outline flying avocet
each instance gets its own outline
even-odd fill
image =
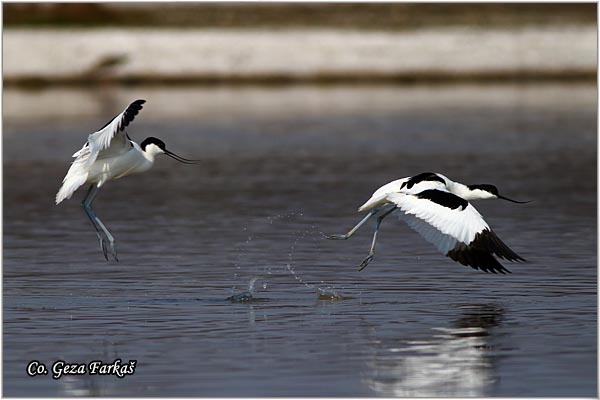
[[[114,238],[92,208],[92,204],[99,190],[107,181],[142,172],[149,170],[153,165],[157,155],[162,153],[182,163],[193,164],[195,160],[188,160],[173,153],[166,149],[164,142],[159,139],[152,137],[147,138],[139,144],[131,140],[125,130],[142,108],[146,100],[136,100],[98,131],[89,135],[87,141],[81,149],[72,155],[75,159],[70,167],[56,196],[55,200],[57,205],[65,199],[69,199],[78,188],[87,183],[91,184],[81,204],[86,214],[96,231],[104,257],[108,262],[107,245],[102,233],[106,236],[109,243],[111,255],[118,262]]]
[[[393,181],[377,189],[368,201],[359,208],[359,212],[369,211],[367,215],[346,234],[329,235],[328,239],[345,240],[352,236],[369,218],[378,215],[369,255],[361,262],[359,270],[363,270],[373,259],[378,230],[383,219],[390,214],[395,213],[410,226],[445,255],[462,264],[486,272],[499,273],[511,273],[493,255],[512,262],[527,261],[513,251],[499,239],[476,209],[470,204],[468,200],[491,199],[497,198],[517,203],[528,203],[510,199],[499,194],[496,187],[488,184],[466,185],[453,181],[438,173],[425,172],[412,177],[408,177]]]

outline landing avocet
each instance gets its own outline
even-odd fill
[[[98,131],[89,135],[86,143],[80,150],[72,155],[75,159],[70,167],[56,196],[55,200],[57,205],[65,199],[69,199],[80,186],[87,183],[91,184],[81,204],[86,214],[96,231],[104,257],[108,262],[107,247],[103,233],[109,241],[110,251],[114,259],[118,261],[114,237],[98,217],[91,206],[101,186],[110,180],[121,178],[128,175],[147,171],[154,165],[155,156],[162,153],[182,163],[193,164],[195,160],[188,160],[173,153],[166,149],[164,142],[159,139],[152,137],[147,138],[139,144],[131,140],[125,130],[142,108],[146,100],[136,100]]]
[[[408,177],[393,181],[376,190],[368,201],[359,208],[359,212],[370,211],[367,215],[346,234],[329,235],[328,239],[345,240],[352,236],[369,218],[378,215],[369,255],[361,262],[359,270],[363,270],[373,259],[378,230],[383,219],[391,213],[395,213],[410,226],[445,255],[462,264],[485,272],[500,273],[511,272],[502,266],[494,256],[511,261],[527,261],[512,250],[499,239],[476,209],[470,204],[468,200],[491,199],[498,198],[517,203],[528,203],[510,199],[499,194],[496,187],[488,184],[466,185],[452,181],[442,174],[426,172],[412,177]]]

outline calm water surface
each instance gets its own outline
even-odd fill
[[[89,90],[4,91],[4,170],[3,387],[5,396],[593,396],[597,395],[596,90],[594,85],[505,86],[220,88],[103,90],[93,96]],[[345,242],[323,240],[323,234],[346,232],[360,217],[356,210],[376,188],[391,180],[425,171],[438,171],[465,183],[495,183],[506,196],[534,202],[524,205],[498,201],[478,203],[477,208],[508,245],[531,262],[526,264],[505,264],[513,275],[485,274],[452,262],[393,217],[383,223],[375,260],[362,272],[356,271],[370,245],[372,223]],[[128,132],[136,141],[152,135],[163,138],[172,152],[204,160],[195,167],[160,158],[152,172],[109,183],[97,198],[95,209],[117,238],[120,262],[104,262],[94,232],[79,206],[83,192],[57,207],[52,200],[68,167],[69,156],[83,144],[85,137],[135,98],[147,98],[147,105]],[[27,377],[26,365],[35,358],[50,367],[56,359],[78,364],[98,360],[108,362],[137,360],[136,374],[120,379],[110,376]]]

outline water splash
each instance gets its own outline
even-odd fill
[[[290,263],[286,264],[286,268],[296,281],[302,285],[308,288],[317,294],[317,300],[328,300],[333,301],[338,300],[349,299],[349,297],[345,297],[339,294],[334,286],[330,285],[326,287],[323,287],[319,285],[308,282],[296,273],[293,266]],[[325,285],[325,281],[321,281],[321,285]]]
[[[255,283],[259,277],[252,277],[247,286],[247,289],[240,293],[229,296],[226,300],[236,303],[250,302],[254,299],[254,295]]]
[[[302,278],[296,271],[294,265],[296,262],[294,259],[294,254],[299,244],[307,238],[315,241],[317,236],[321,239],[328,237],[325,233],[317,229],[315,225],[311,225],[310,229],[306,229],[297,236],[290,248],[290,252],[288,254],[288,262],[286,266],[287,271],[291,274],[294,279],[302,285],[310,289],[317,294],[317,300],[329,300],[331,301],[344,299],[344,297],[337,292],[336,288],[332,285],[325,286],[325,282],[321,280],[320,284],[311,283]]]
[[[288,253],[288,260],[283,265],[296,281],[316,294],[318,300],[339,300],[344,298],[337,291],[333,285],[328,285],[323,281],[316,283],[309,282],[302,277],[296,272],[297,262],[294,257],[299,245],[308,243],[319,249],[319,243],[328,236],[314,225],[309,228],[295,234],[295,238]],[[246,302],[254,300],[254,285],[259,277],[266,278],[272,273],[271,269],[280,263],[272,263],[268,266],[263,266],[262,275],[256,276],[258,265],[250,265],[249,267],[254,269],[255,274],[248,283],[248,287],[240,293],[235,293],[237,284],[232,287],[232,295],[226,299],[235,302]],[[235,248],[236,256],[234,264],[235,268],[234,276],[234,281],[238,281],[242,275],[242,266],[248,263],[248,259],[249,247],[260,241],[260,237],[257,238],[258,233],[248,234],[246,240]],[[266,220],[269,225],[273,225],[283,222],[287,222],[295,218],[304,217],[304,213],[291,211],[273,216],[266,217]],[[262,289],[266,290],[268,286],[266,282],[262,282]],[[241,229],[246,233],[249,229],[245,227]]]

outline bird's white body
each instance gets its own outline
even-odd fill
[[[466,185],[453,181],[441,174],[435,173],[441,180],[424,180],[416,183],[410,188],[405,184],[415,177],[407,177],[392,181],[376,190],[368,201],[358,208],[359,211],[366,211],[384,203],[388,202],[387,196],[394,193],[415,194],[419,193],[425,190],[436,189],[445,190],[467,201],[474,200],[478,200],[496,198],[493,194],[480,189],[471,189]]]
[[[469,200],[500,198],[517,202],[499,195],[496,188],[491,185],[466,185],[451,180],[439,173],[423,173],[418,175],[395,180],[377,189],[369,199],[358,210],[370,212],[367,216],[345,235],[331,235],[330,239],[347,239],[369,218],[374,215],[379,215],[369,256],[361,263],[361,270],[373,259],[375,243],[379,226],[384,217],[393,213],[435,246],[439,251],[458,262],[486,272],[509,272],[492,255],[512,261],[525,261],[521,257],[508,248],[495,234],[476,209],[470,204]]]
[[[120,154],[110,155],[100,155],[96,160],[89,168],[87,182],[90,183],[96,183],[99,187],[109,180],[116,179],[132,174],[144,172],[150,169],[154,163],[154,155],[141,150],[140,146],[136,143],[132,142],[132,147]]]
[[[76,159],[72,164],[63,181],[63,184],[56,196],[56,205],[65,199],[69,199],[76,190],[85,183],[94,184],[100,187],[109,180],[118,179],[128,175],[144,172],[148,170],[153,166],[158,147],[154,145],[149,145],[144,152],[136,142],[130,141],[129,147],[119,146],[112,146],[105,150],[101,151],[93,162],[89,162],[91,153],[87,144],[79,151],[73,155]]]

